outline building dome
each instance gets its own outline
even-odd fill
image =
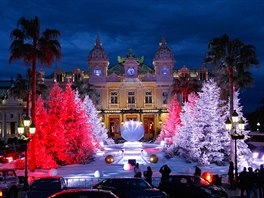
[[[154,61],[165,60],[170,60],[175,61],[175,58],[173,53],[172,50],[170,50],[167,46],[167,44],[165,39],[162,39],[160,43],[160,46],[155,55]]]
[[[108,61],[107,55],[106,54],[103,48],[102,49],[102,44],[99,38],[97,38],[96,41],[96,43],[94,47],[90,52],[88,56],[88,62],[93,61]]]

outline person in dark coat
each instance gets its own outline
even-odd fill
[[[134,167],[134,177],[135,177],[141,178],[142,172],[141,174],[141,170],[139,166],[139,163],[136,163]]]
[[[202,173],[201,169],[199,167],[195,166],[195,171],[194,175],[199,176],[201,177],[201,173]]]
[[[246,178],[247,180],[247,169],[245,166],[243,170],[239,175],[238,178],[238,187],[240,188],[241,192],[241,198],[244,197],[244,193],[246,190],[247,183]]]
[[[144,171],[144,176],[146,181],[151,185],[152,185],[152,174],[153,174],[152,170],[150,166],[148,166],[146,171]]]
[[[229,182],[230,186],[229,188],[231,189],[235,189],[234,176],[234,165],[232,161],[231,161],[229,166],[228,175]]]
[[[168,166],[167,164],[166,164],[162,166],[159,171],[161,174],[161,182],[162,182],[166,181],[168,177],[171,172],[171,170]]]

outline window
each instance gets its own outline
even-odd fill
[[[152,92],[149,91],[145,93],[145,103],[150,104],[152,103]]]
[[[95,105],[99,105],[101,95],[99,94],[101,93],[96,92],[95,95]]]
[[[130,104],[134,104],[135,102],[135,92],[128,92],[128,103]]]
[[[206,80],[206,73],[202,72],[201,74],[200,72],[200,80],[203,80],[201,81]]]
[[[11,134],[15,134],[16,132],[16,122],[11,122],[10,124],[10,128],[11,132],[10,130]]]
[[[118,104],[118,93],[116,91],[112,91],[111,94],[111,104]]]
[[[164,92],[162,93],[163,99],[163,104],[167,104],[168,102],[168,92]]]
[[[63,82],[63,75],[61,74],[57,74],[56,77],[57,82]]]
[[[81,74],[74,74],[74,81],[80,81],[81,78]]]

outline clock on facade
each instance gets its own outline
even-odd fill
[[[162,70],[162,74],[166,75],[167,74],[169,73],[169,69],[167,67],[163,67]]]
[[[130,75],[134,75],[135,71],[134,68],[128,68],[127,72],[129,76]]]
[[[101,75],[101,70],[97,68],[97,69],[94,70],[94,75],[99,76]]]

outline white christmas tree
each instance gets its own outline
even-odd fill
[[[195,141],[198,141],[197,147],[191,149],[190,153],[192,157],[197,160],[199,164],[205,165],[209,165],[211,163],[220,163],[227,160],[230,153],[230,137],[229,133],[225,129],[225,119],[223,103],[220,99],[220,89],[214,80],[210,79],[209,81],[203,83],[202,91],[198,93],[199,98],[196,103],[195,116],[193,132],[197,134]],[[197,159],[197,149],[200,153],[200,155]]]
[[[90,124],[93,132],[93,138],[95,145],[96,143],[98,148],[102,149],[102,144],[111,144],[115,142],[112,139],[108,138],[108,131],[105,127],[104,123],[101,122],[101,117],[98,116],[98,113],[92,101],[89,97],[90,96],[86,95],[83,101],[84,106],[85,105],[88,116],[89,114],[88,124]],[[79,97],[79,95],[77,92],[78,96],[76,97]]]
[[[191,93],[188,97],[188,102],[186,102],[182,109],[180,116],[182,122],[182,126],[179,131],[179,134],[173,138],[174,142],[175,152],[177,155],[181,156],[186,159],[187,162],[195,161],[200,157],[201,153],[199,146],[199,138],[203,137],[202,133],[198,134],[195,130],[194,131],[195,127],[194,121],[196,116],[195,115],[196,102],[198,98],[198,97],[195,93]]]

